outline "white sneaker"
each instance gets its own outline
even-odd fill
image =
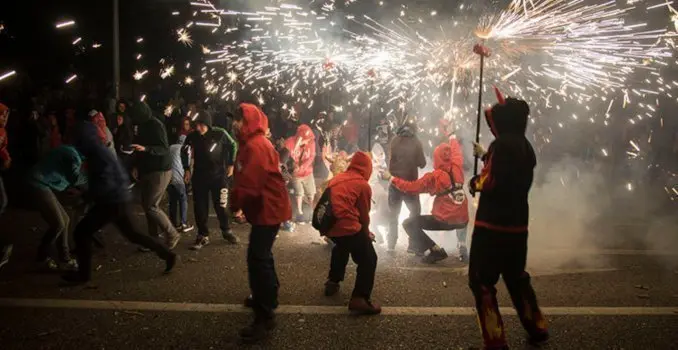
[[[193,230],[194,230],[194,226],[186,224],[183,224],[177,228],[177,230],[183,233],[187,233]]]
[[[201,250],[204,246],[209,245],[210,242],[209,237],[198,236],[196,239],[195,244],[189,248],[192,250]]]
[[[79,269],[79,264],[78,266],[77,260],[73,259],[69,259],[68,261],[64,263],[66,269],[69,270],[74,270],[74,271]]]

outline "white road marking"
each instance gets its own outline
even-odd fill
[[[572,274],[577,274],[598,273],[619,271],[619,269],[613,268],[600,268],[578,269],[564,269],[542,270],[536,270],[532,271],[528,267],[528,271],[532,277],[549,276]],[[386,267],[386,269],[394,269],[408,271],[424,271],[429,272],[452,273],[463,275],[468,275],[468,267],[444,267],[422,266],[403,266],[401,267]]]
[[[250,309],[238,304],[177,303],[137,301],[46,299],[22,299],[0,298],[0,308],[46,308],[69,309],[108,310],[124,310],[174,312],[232,313],[251,313]],[[678,316],[678,307],[543,307],[542,311],[547,315],[560,316]],[[396,306],[392,307],[384,306],[383,315],[400,316],[475,316],[475,309],[470,307],[408,307]],[[349,310],[344,306],[281,305],[275,312],[282,314],[333,315],[347,314]],[[502,313],[508,315],[516,315],[514,308],[501,308]]]

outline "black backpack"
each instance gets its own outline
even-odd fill
[[[312,219],[312,227],[319,231],[321,236],[325,236],[333,227],[337,220],[334,215],[331,200],[331,187],[328,186],[324,191],[314,209]]]

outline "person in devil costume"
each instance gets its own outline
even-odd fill
[[[539,344],[547,341],[549,336],[546,320],[540,310],[530,280],[530,275],[525,271],[527,250],[529,210],[528,205],[528,194],[532,184],[536,158],[533,148],[525,136],[530,106],[523,100],[503,97],[495,87],[495,92],[499,102],[485,112],[486,121],[495,137],[486,153],[479,144],[474,145],[476,156],[481,157],[484,163],[481,173],[470,180],[471,194],[481,193],[472,239],[469,270],[469,285],[475,297],[479,323],[483,337],[485,349],[508,349],[502,319],[499,312],[495,286],[501,274],[505,283],[522,324],[528,333],[530,343]]]

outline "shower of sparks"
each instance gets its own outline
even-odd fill
[[[137,70],[134,74],[133,77],[136,81],[142,80],[148,72],[148,70],[140,71]]]
[[[184,83],[187,85],[192,85],[194,82],[193,78],[192,78],[189,76],[188,76],[184,79]]]
[[[10,71],[5,73],[1,75],[0,76],[0,81],[2,81],[6,79],[15,75],[16,75],[16,71]]]
[[[102,45],[99,43],[93,43],[92,46],[92,48],[97,49],[101,47]]]
[[[74,74],[73,75],[66,79],[65,83],[68,84],[69,84],[74,81],[77,77],[77,76],[78,75]]]
[[[171,105],[167,105],[164,110],[164,114],[166,117],[170,117],[172,114],[174,110],[174,106],[170,104]]]
[[[64,21],[66,22],[61,22],[56,24],[56,28],[59,29],[70,27],[75,25],[75,21]]]
[[[177,31],[178,41],[189,47],[191,47],[193,43],[193,39],[192,39],[190,34],[187,30],[182,28],[183,29],[181,29]]]
[[[160,77],[163,79],[165,79],[173,75],[175,70],[175,68],[173,64],[172,66],[166,67],[162,69],[160,73]]]
[[[79,37],[73,41],[72,44],[72,45],[76,45],[82,41],[82,39],[83,38]]]

